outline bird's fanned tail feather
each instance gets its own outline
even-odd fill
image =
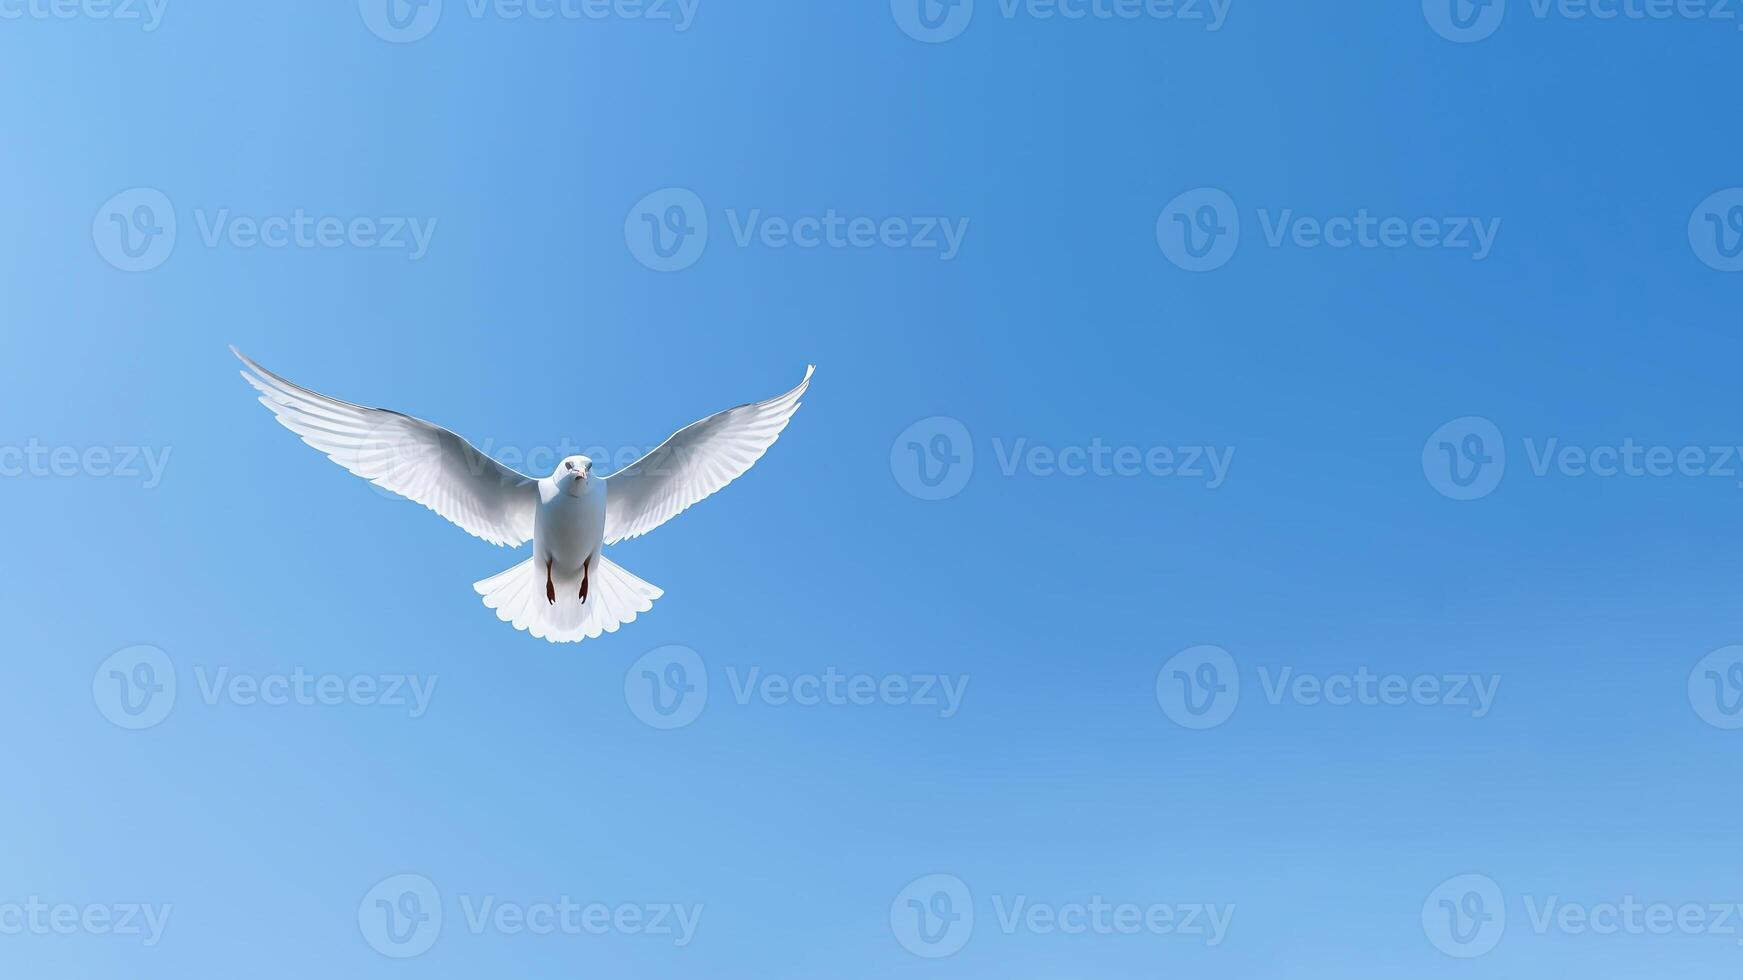
[[[556,604],[549,603],[545,588],[546,578],[543,564],[530,558],[492,577],[475,583],[474,588],[502,621],[552,643],[573,643],[615,631],[622,625],[634,621],[639,613],[647,612],[664,591],[648,583],[601,555],[590,573],[589,598],[584,604],[578,597],[578,579],[558,584]]]

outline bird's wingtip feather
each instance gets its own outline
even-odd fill
[[[234,345],[229,345],[230,352],[240,360],[248,370],[257,374],[263,371],[260,365]]]

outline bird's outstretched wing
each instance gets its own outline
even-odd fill
[[[246,365],[242,375],[261,395],[260,400],[284,426],[339,465],[381,487],[425,506],[472,534],[499,546],[517,546],[532,538],[539,493],[535,481],[489,458],[456,434],[436,425],[386,409],[368,408],[325,396],[275,375],[233,347],[232,352]]]
[[[814,371],[814,364],[797,387],[781,396],[723,411],[685,427],[638,461],[606,479],[608,488],[604,538],[608,545],[649,532],[745,473],[772,445],[796,412]]]

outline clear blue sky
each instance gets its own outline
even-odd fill
[[[10,668],[0,688],[0,974],[19,977],[1080,978],[1719,976],[1738,963],[1739,836],[1743,617],[1743,468],[1736,364],[1743,164],[1731,100],[1742,37],[1735,17],[1601,18],[1541,4],[1099,4],[1079,19],[1025,1],[591,5],[445,3],[440,13],[354,4],[0,4],[0,285],[8,323],[0,377]],[[649,447],[694,418],[817,377],[795,424],[747,478],[612,557],[667,594],[625,631],[577,647],[548,647],[497,622],[469,586],[519,560],[347,475],[273,423],[238,377],[227,344],[320,391],[441,421],[505,458]],[[1691,930],[1582,928],[1630,902],[1703,909]]]

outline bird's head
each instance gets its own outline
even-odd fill
[[[594,461],[586,455],[574,455],[566,458],[559,463],[553,477],[562,488],[573,494],[579,495],[585,491],[592,476]]]

